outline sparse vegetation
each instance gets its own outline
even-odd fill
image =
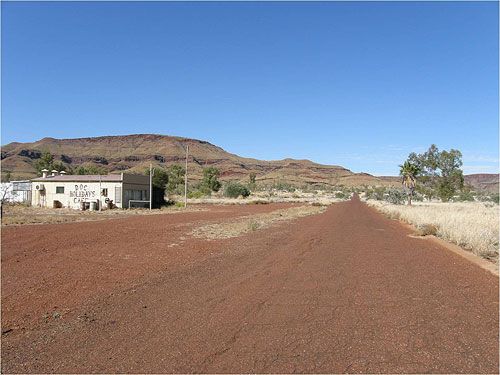
[[[210,167],[203,169],[203,178],[201,182],[198,186],[198,190],[202,192],[206,195],[210,195],[213,192],[218,192],[221,187],[221,183],[218,179],[220,172],[216,167]]]
[[[12,176],[11,171],[8,171],[8,170],[3,173],[2,172],[1,178],[1,182],[10,182],[12,178]]]
[[[473,192],[471,187],[467,186],[465,186],[455,199],[454,197],[453,200],[453,201],[464,202],[472,202],[475,200],[474,196],[474,192]]]
[[[400,205],[404,203],[406,197],[411,195],[409,194],[405,194],[405,192],[399,189],[394,188],[390,188],[386,190],[386,194],[384,194],[384,200],[388,202],[393,204]],[[409,199],[409,206],[411,203],[411,198],[407,198]]]
[[[347,199],[348,197],[348,195],[344,192],[340,191],[342,192],[336,192],[335,194],[335,198],[340,199]]]
[[[253,204],[268,204],[271,202],[264,200],[254,200],[249,203]]]
[[[184,191],[184,186],[185,170],[181,165],[174,164],[169,167],[167,171],[168,176],[167,187],[167,192],[170,194],[176,194],[181,195]]]
[[[372,188],[367,188],[364,194],[364,199],[368,200],[372,199],[378,201],[385,201],[394,204],[403,204],[405,199],[407,198],[407,193],[403,190],[391,187],[392,188],[378,187],[374,187]],[[419,200],[418,195],[413,194],[414,199]]]
[[[63,162],[54,161],[54,157],[48,150],[42,153],[40,158],[36,161],[34,165],[38,175],[42,176],[42,170],[47,169],[48,171],[57,170],[58,172],[63,171],[69,171],[69,168]]]
[[[69,169],[66,170],[71,173],[71,172],[78,175],[107,175],[108,171],[104,167],[91,164],[87,165],[83,165],[79,166],[73,171]]]
[[[257,204],[280,203],[312,203],[316,202],[322,205],[326,205],[345,200],[350,198],[350,193],[346,193],[340,198],[335,197],[335,193],[328,193],[325,191],[316,191],[310,190],[306,192],[301,190],[295,190],[293,193],[289,192],[275,192],[267,190],[259,190],[252,192],[250,196],[254,200],[228,198],[230,197],[225,196],[226,187],[230,184],[226,183],[222,192],[209,196],[193,195],[189,203],[202,204]],[[244,184],[239,183],[241,186],[246,187]]]
[[[259,227],[259,223],[254,221],[253,221],[249,223],[249,227],[250,231],[256,231]]]
[[[500,201],[500,197],[498,193],[494,194],[492,194],[489,196],[489,200],[492,202],[497,204],[498,205]]]
[[[249,182],[248,187],[250,191],[252,191],[256,190],[256,185],[257,187],[256,180],[256,173],[251,172],[249,176]]]
[[[416,203],[410,206],[395,205],[371,200],[367,202],[392,218],[398,219],[414,225],[424,234],[434,234],[467,249],[480,256],[494,261],[498,260],[499,223],[498,219],[499,209],[497,205],[477,202],[459,203],[446,203],[434,202]]]
[[[366,200],[367,199],[372,199],[379,200],[379,201],[384,199],[385,191],[386,189],[383,187],[372,187],[374,188],[369,188],[365,193]]]
[[[294,192],[296,191],[296,187],[289,183],[281,181],[278,181],[272,185],[271,189],[277,191],[290,192]]]
[[[249,197],[250,193],[249,189],[245,186],[239,183],[235,182],[229,182],[225,187],[224,192],[224,196],[231,198],[236,198],[240,197],[240,196],[244,198]]]
[[[213,224],[208,224],[194,229],[191,233],[194,237],[208,239],[217,239],[237,237],[246,233],[255,231],[259,229],[263,229],[284,221],[289,221],[301,217],[317,214],[322,212],[327,208],[323,206],[318,207],[309,205],[276,210],[268,213],[254,215],[247,217],[243,217],[236,220]]]
[[[152,182],[154,187],[165,190],[166,187],[169,179],[168,172],[163,168],[155,166],[154,168],[153,166],[153,173]],[[145,168],[145,174],[149,176],[150,170],[148,167],[146,170]]]
[[[206,195],[203,191],[197,190],[189,190],[187,196],[190,199],[198,199],[206,196]]]
[[[136,215],[150,215],[181,212],[186,211],[182,202],[175,203],[171,202],[170,206],[165,206],[160,209],[151,210],[147,209],[119,210],[87,211],[82,211],[65,208],[54,209],[28,206],[20,203],[2,205],[3,213],[1,222],[2,226],[9,225],[44,224],[50,224],[102,220],[125,217]],[[203,210],[203,208],[192,207],[188,207],[188,211],[196,211]]]

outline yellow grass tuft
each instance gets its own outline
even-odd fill
[[[432,224],[422,224],[417,226],[417,233],[421,236],[433,235],[437,235],[438,231],[438,229],[436,225]]]

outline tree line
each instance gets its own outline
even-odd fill
[[[172,195],[184,195],[185,168],[177,163],[166,168],[155,166],[152,179],[153,187],[163,190]],[[54,160],[54,156],[48,151],[44,151],[34,165],[38,175],[42,175],[42,170],[46,169],[49,171],[56,170],[59,172],[64,171],[69,174],[84,175],[106,175],[109,173],[107,169],[103,167],[95,165],[82,165],[74,168],[60,161]],[[220,175],[220,170],[215,167],[208,167],[203,169],[203,176],[201,181],[190,185],[188,193],[189,197],[194,198],[211,195],[214,192],[218,192],[223,185],[219,179]],[[256,185],[256,177],[255,173],[249,173],[249,184],[243,184],[236,182],[228,182],[225,187],[224,191],[224,195],[230,197],[236,197],[241,196],[246,197],[250,195],[250,190],[254,189]],[[142,173],[149,176],[150,168],[145,168]]]
[[[166,190],[168,194],[180,195],[184,194],[185,169],[179,165],[173,165],[166,169],[159,167],[154,167],[153,178],[153,185],[154,187]],[[188,198],[200,198],[204,196],[210,196],[212,193],[221,191],[222,184],[219,179],[220,175],[220,170],[215,167],[203,168],[203,173],[202,180],[189,186]],[[256,175],[252,172],[249,177],[249,181],[248,186],[238,182],[226,182],[223,193],[226,197],[236,198],[240,196],[246,197],[250,195],[250,189],[255,186],[255,181]],[[144,171],[147,176],[150,173],[149,168]]]

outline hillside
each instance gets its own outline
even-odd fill
[[[91,164],[102,166],[110,172],[143,172],[151,163],[164,167],[174,164],[184,164],[185,156],[184,146],[189,144],[189,153],[188,166],[190,179],[200,179],[204,167],[214,166],[221,170],[221,180],[248,180],[250,172],[256,173],[258,182],[271,182],[280,181],[298,184],[318,184],[354,186],[363,184],[374,185],[393,185],[393,179],[380,178],[364,173],[355,173],[340,166],[318,164],[308,160],[287,159],[275,161],[266,161],[241,157],[230,153],[217,146],[204,141],[170,136],[147,134],[96,137],[90,138],[66,139],[45,138],[31,143],[11,143],[2,147],[1,155],[2,163],[2,174],[9,170],[15,179],[32,178],[36,176],[34,164],[44,151],[50,151],[55,158],[73,167]]]
[[[471,185],[474,189],[482,191],[493,192],[498,192],[499,186],[499,174],[471,174],[464,176],[465,183]]]

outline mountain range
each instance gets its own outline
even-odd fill
[[[307,160],[288,159],[272,161],[267,161],[241,157],[226,151],[222,148],[205,141],[180,137],[152,134],[136,134],[120,136],[109,136],[69,139],[44,138],[34,142],[27,143],[13,142],[1,147],[2,173],[10,172],[12,178],[19,179],[35,178],[36,174],[35,164],[44,151],[49,151],[57,161],[61,161],[71,167],[95,165],[103,168],[109,172],[119,172],[142,173],[151,163],[156,166],[167,167],[173,164],[185,164],[186,146],[189,146],[188,163],[188,175],[191,181],[201,179],[203,168],[213,166],[219,168],[221,180],[235,180],[248,181],[250,173],[255,173],[259,183],[285,182],[297,185],[310,184],[357,186],[363,185],[382,186],[393,186],[401,184],[399,177],[389,176],[374,176],[367,173],[355,173],[341,166],[320,164]],[[466,176],[466,182],[470,183],[477,189],[498,191],[498,175],[484,174]]]

